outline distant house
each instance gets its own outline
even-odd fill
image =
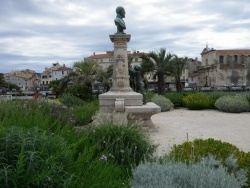
[[[8,73],[4,75],[5,79],[6,82],[9,83],[17,85],[22,91],[34,91],[39,87],[40,83],[40,74],[35,72],[35,71],[28,69],[20,71],[16,71],[9,73]]]
[[[199,85],[218,86],[223,86],[229,84],[237,85],[241,85],[250,84],[250,49],[234,49],[216,50],[212,48],[211,49],[206,46],[201,53],[202,63],[199,67]]]
[[[85,59],[87,59],[92,60],[96,62],[105,70],[107,70],[110,65],[112,65],[113,61],[114,63],[113,51],[108,51],[104,54],[96,54],[94,51],[93,55],[90,56]]]
[[[53,66],[49,68],[45,68],[45,69],[41,75],[41,82],[40,86],[41,90],[49,90],[49,85],[51,81],[55,80],[59,80],[68,75],[71,70],[72,72],[72,69],[68,67],[65,66],[65,64],[61,65],[57,62],[52,64]]]

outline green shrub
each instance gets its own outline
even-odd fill
[[[170,100],[161,95],[155,94],[152,98],[151,100],[156,104],[161,107],[161,111],[163,112],[168,111],[172,109],[173,109],[174,105]]]
[[[184,106],[191,110],[209,109],[213,109],[214,107],[214,102],[215,102],[211,96],[207,94],[203,93],[195,93],[184,97],[183,100],[183,102]]]
[[[55,134],[49,134],[37,128],[26,129],[18,127],[12,127],[6,128],[0,127],[0,162],[1,166],[0,171],[0,181],[1,187],[108,187],[121,187],[127,183],[128,174],[124,170],[123,168],[114,163],[112,159],[103,159],[102,154],[94,142],[93,145],[86,141],[86,137],[82,135],[81,139],[70,144],[62,137]]]
[[[69,107],[80,106],[85,104],[85,102],[81,99],[80,98],[73,95],[74,94],[67,93],[65,93],[61,95],[60,98],[61,103],[62,103],[67,106]]]
[[[238,161],[239,166],[240,168],[248,170],[248,183],[250,183],[250,152],[246,153],[242,151],[241,151],[235,146],[229,143],[220,141],[221,140],[215,140],[211,138],[209,139],[204,139],[206,140],[198,139],[193,140],[195,141],[189,142],[185,142],[182,144],[178,145],[174,145],[172,150],[169,155],[170,157],[175,159],[175,160],[184,162],[185,161],[189,161],[191,160],[195,162],[199,161],[202,157],[208,156],[210,154],[214,155],[216,158],[225,161],[226,158],[233,154],[234,156]]]
[[[80,85],[76,85],[68,86],[70,87],[66,88],[65,93],[73,95],[83,100],[84,101],[89,101],[93,100],[94,96],[93,95],[92,88],[86,85],[82,85],[78,84]]]
[[[68,174],[66,170],[68,165],[70,165],[70,161],[69,157],[67,150],[67,145],[64,139],[58,136],[50,134],[47,134],[43,131],[37,128],[26,129],[17,127],[10,127],[6,128],[0,127],[0,162],[1,166],[0,181],[1,187],[61,187],[67,183],[69,179]]]
[[[146,91],[146,102],[151,102],[152,100],[151,101],[152,97],[156,94],[153,92],[148,91],[147,93]]]
[[[78,126],[82,126],[92,122],[93,119],[92,119],[96,112],[98,111],[99,107],[99,101],[97,100],[93,100],[93,101],[83,104],[85,105],[79,106],[77,107],[72,110],[72,112],[74,119],[74,125]]]
[[[233,96],[226,96],[220,97],[220,98],[216,100],[215,105],[216,108],[221,111],[235,113],[246,112],[250,109],[248,100],[244,96],[240,95],[237,95]]]
[[[211,97],[214,101],[214,102],[221,97],[226,95],[227,94],[229,93],[227,92],[228,93],[223,92],[208,92],[210,93],[206,93],[211,96]]]
[[[181,107],[183,106],[182,102],[184,95],[183,97],[183,93],[175,92],[177,93],[166,93],[164,96],[170,100],[174,105],[174,107]]]
[[[61,105],[53,103],[47,102],[47,100],[24,100],[26,101],[19,100],[14,101],[10,101],[0,102],[0,125],[10,127],[8,126],[13,126],[24,127],[28,128],[36,126],[43,130],[47,130],[55,132],[56,130],[60,131],[64,128],[68,128],[71,124],[70,112],[69,109],[65,108]]]
[[[113,188],[122,187],[128,184],[128,173],[124,170],[125,169],[114,162],[113,158],[108,156],[108,153],[100,151],[100,147],[98,143],[90,143],[88,135],[84,134],[78,142],[74,144],[73,152],[72,155],[72,159],[74,162],[71,167],[71,172],[75,175],[71,182],[70,187],[100,187],[109,188],[109,187]]]
[[[164,162],[165,163],[159,162],[140,164],[133,172],[133,179],[131,182],[131,187],[142,188],[150,188],[154,187],[161,188],[225,188],[239,188],[246,185],[246,172],[243,170],[235,171],[229,174],[227,168],[222,165],[221,161],[217,160],[212,156],[208,156],[197,163],[190,163],[188,166],[186,163],[170,161]],[[231,158],[227,159],[235,166],[236,161]]]
[[[125,125],[107,124],[103,124],[96,127],[92,130],[89,130],[88,135],[89,141],[92,145],[93,143],[97,144],[101,152],[106,153],[108,157],[112,158],[119,164],[124,165],[129,168],[131,168],[131,165],[135,165],[139,164],[142,160],[151,158],[153,153],[155,150],[155,146],[151,144],[147,135],[143,132],[138,127]]]
[[[245,96],[248,101],[250,106],[250,93],[247,94],[243,94],[244,98]],[[250,111],[250,110],[249,109],[249,111]]]

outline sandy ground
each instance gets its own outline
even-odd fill
[[[244,151],[250,152],[250,112],[236,114],[234,113],[226,113],[214,110],[203,110],[195,111],[184,109],[174,109],[174,110],[153,115],[151,118],[156,127],[156,131],[150,132],[150,137],[154,142],[155,144],[159,144],[159,146],[156,154],[161,155],[169,152],[174,144],[180,144],[187,140],[191,141],[197,138],[207,139],[208,138],[212,138],[231,143],[239,148]]]

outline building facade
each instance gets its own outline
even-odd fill
[[[205,85],[210,86],[223,86],[228,85],[241,86],[250,84],[250,49],[232,50],[214,50],[216,49],[206,47],[201,53],[201,57],[202,59],[201,64],[198,68],[198,85],[203,86]]]
[[[40,74],[35,72],[35,71],[28,69],[20,71],[16,71],[9,73],[8,73],[4,75],[5,79],[6,82],[9,83],[17,85],[20,89],[22,91],[33,91],[39,88],[40,82],[40,78],[41,78]]]
[[[52,64],[52,67],[48,68],[45,68],[45,69],[41,75],[40,89],[43,90],[49,90],[49,86],[50,82],[55,80],[59,80],[68,75],[72,70],[71,68],[65,66],[65,64],[61,65],[57,62]]]

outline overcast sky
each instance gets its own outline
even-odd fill
[[[44,71],[45,67],[49,67],[57,61],[61,64],[71,67],[75,61],[78,61],[93,54],[93,52],[100,53],[104,53],[109,50],[113,50],[113,45],[108,36],[116,32],[116,27],[113,21],[116,15],[115,10],[117,6],[123,6],[126,11],[126,17],[124,20],[127,26],[126,33],[131,35],[131,40],[128,44],[128,50],[145,52],[156,51],[162,48],[181,57],[184,56],[200,59],[200,54],[206,45],[218,49],[250,49],[250,0],[0,0],[0,72],[5,73],[17,70],[30,69],[40,72]]]

